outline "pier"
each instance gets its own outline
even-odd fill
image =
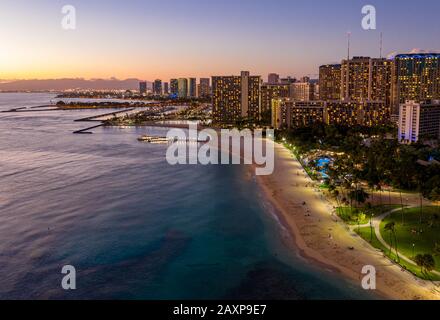
[[[90,130],[103,126],[103,124],[101,124],[87,128],[79,130],[73,132],[73,134],[93,134],[93,132],[90,132]]]
[[[75,122],[99,122],[104,121],[109,119],[113,116],[115,116],[122,113],[127,113],[131,112],[136,109],[134,108],[124,110],[116,111],[109,113],[92,116],[75,120]],[[107,117],[107,119],[99,119],[106,117]]]

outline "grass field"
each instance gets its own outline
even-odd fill
[[[367,211],[366,209],[362,208],[355,208],[351,209],[350,207],[340,207],[336,209],[338,216],[346,223],[350,225],[356,225],[360,224],[361,225],[368,224],[370,221],[371,214],[374,214],[374,216],[378,216],[382,214],[397,208],[400,208],[400,205],[383,205],[381,206],[376,206],[371,209]],[[364,218],[358,222],[358,218],[359,214],[365,214]]]
[[[389,232],[385,230],[385,225],[390,222],[395,222],[395,227],[397,240],[398,250],[407,257],[412,258],[418,254],[433,254],[436,264],[436,270],[440,272],[440,256],[436,256],[434,253],[434,248],[436,243],[440,244],[440,208],[434,207],[425,207],[422,212],[422,216],[420,214],[420,208],[408,208],[404,210],[403,221],[402,220],[402,212],[399,211],[392,214],[382,221],[380,228],[382,236],[387,243],[391,243]],[[422,217],[422,223],[420,225],[420,217]]]
[[[368,242],[375,248],[380,250],[391,260],[397,263],[397,257],[394,252],[390,254],[389,252],[389,248],[384,247],[381,243],[377,238],[374,232],[373,233],[372,241],[370,242],[371,236],[371,229],[368,227],[363,227],[365,228],[356,229],[355,232],[366,241]],[[413,274],[418,277],[425,280],[440,281],[440,276],[434,275],[427,276],[421,272],[420,268],[414,264],[411,264],[401,259],[398,264],[404,269],[405,269]]]

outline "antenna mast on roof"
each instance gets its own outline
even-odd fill
[[[383,34],[381,31],[380,36],[380,58],[382,58],[383,42]]]

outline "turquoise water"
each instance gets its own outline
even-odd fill
[[[273,210],[261,194],[248,170],[242,166],[169,166],[164,158],[166,146],[139,143],[136,139],[141,134],[165,134],[164,129],[142,128],[97,128],[92,135],[73,135],[72,131],[88,126],[73,120],[102,112],[82,111],[0,113],[0,299],[217,299],[221,298],[242,299],[246,298],[291,299],[329,299],[372,298],[355,285],[327,271],[317,269],[298,256],[291,246],[291,240],[272,214]],[[15,107],[40,105],[48,102],[54,96],[43,94],[0,94],[0,111]],[[64,265],[74,265],[77,271],[77,291],[61,290],[61,270]]]
[[[329,178],[328,174],[328,170],[327,170],[326,166],[331,163],[332,160],[331,159],[326,157],[322,157],[317,160],[317,165],[319,169],[320,167],[319,173],[320,171],[321,176],[325,179],[325,178]]]

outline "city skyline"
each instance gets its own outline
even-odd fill
[[[399,1],[399,7],[387,1],[369,1],[377,10],[377,30],[364,31],[361,26],[363,1],[355,1],[348,6],[342,1],[307,3],[280,0],[273,6],[267,7],[264,2],[247,0],[237,3],[228,0],[221,3],[206,3],[196,0],[188,1],[184,4],[176,0],[165,3],[130,1],[124,5],[110,0],[105,6],[76,0],[71,3],[77,10],[77,30],[65,31],[60,27],[62,1],[43,1],[26,5],[5,0],[0,6],[5,18],[0,21],[4,49],[0,55],[1,80],[21,79],[98,78],[108,79],[114,77],[121,79],[135,78],[148,80],[190,77],[204,78],[219,75],[232,75],[241,70],[248,70],[265,78],[269,73],[299,77],[306,75],[317,78],[319,65],[338,63],[347,56],[347,31],[351,32],[351,56],[358,55],[380,57],[380,33],[383,33],[383,56],[395,53],[408,53],[418,49],[433,52],[439,51],[440,45],[436,32],[440,29],[440,22],[434,17],[440,5],[437,1],[428,1],[433,10],[422,10],[411,1]],[[9,33],[11,29],[16,30],[13,35]],[[34,50],[24,50],[30,47]]]

